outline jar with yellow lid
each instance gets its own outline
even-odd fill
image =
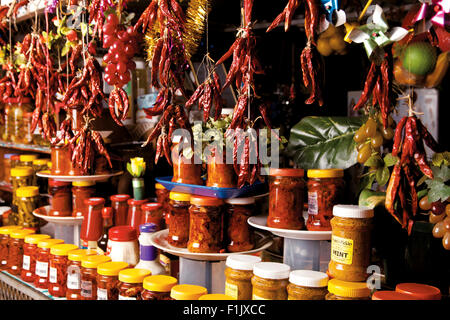
[[[20,166],[31,167],[33,167],[33,161],[39,158],[37,157],[39,156],[32,154],[21,154],[20,157]]]
[[[22,280],[28,282],[33,283],[35,279],[35,270],[37,251],[37,243],[41,240],[48,239],[52,238],[46,234],[31,234],[24,237],[24,241],[23,250],[23,259],[21,275],[20,275]]]
[[[7,260],[8,256],[9,248],[10,233],[15,230],[18,230],[23,228],[22,226],[18,226],[12,225],[10,226],[6,226],[0,227],[0,270],[6,270],[7,268]]]
[[[187,194],[174,192],[170,192],[169,196],[170,200],[169,204],[170,208],[167,216],[166,223],[168,223],[169,232],[168,233],[168,243],[173,246],[181,248],[186,248],[189,238],[189,224],[190,220],[189,211],[191,194]]]
[[[140,269],[136,268],[132,269],[124,269],[119,272],[119,300],[142,300],[141,295],[143,288],[143,282],[146,277],[151,275],[151,271],[146,269]]]
[[[30,167],[26,167],[18,166],[11,169],[11,173],[12,195],[12,212],[10,215],[10,223],[18,225],[17,208],[17,199],[16,192],[18,188],[28,186],[32,186],[33,180],[33,169]]]
[[[66,295],[67,268],[68,266],[68,254],[70,251],[78,249],[78,246],[71,244],[58,244],[51,247],[50,252],[49,267],[49,271],[48,290],[51,295],[57,297],[65,297]]]
[[[120,283],[118,278],[119,272],[129,267],[129,263],[118,261],[115,262],[113,261],[100,264],[97,268],[97,300],[119,300],[119,283]]]
[[[225,294],[204,294],[206,295],[202,295],[198,300],[236,300],[236,299],[232,297]]]
[[[161,204],[162,206],[163,214],[163,218],[164,222],[165,222],[166,218],[169,208],[169,200],[170,202],[169,195],[170,191],[165,188],[162,184],[156,182],[155,187],[155,193],[157,198],[157,202]],[[166,228],[165,223],[164,224],[162,227],[162,229]]]
[[[328,281],[328,289],[329,293],[325,297],[326,300],[370,300],[371,291],[367,286],[366,282],[353,282],[343,281],[336,279],[332,279]]]
[[[270,262],[259,262],[254,265],[253,270],[254,275],[251,280],[252,284],[252,300],[287,300],[287,286],[289,283],[290,266],[282,263]]]
[[[331,221],[332,229],[331,250],[331,254],[328,271],[331,277],[339,280],[357,282],[365,281],[369,275],[367,269],[370,263],[372,219],[374,214],[373,209],[352,205],[335,205],[333,209],[333,217]]]
[[[49,262],[50,256],[50,251],[51,247],[55,245],[64,243],[64,240],[60,239],[42,239],[37,244],[38,249],[37,250],[36,261],[35,274],[35,278],[34,283],[35,287],[42,289],[47,289],[48,287]]]
[[[9,244],[8,256],[7,261],[7,271],[11,274],[16,275],[20,275],[22,267],[23,259],[23,248],[24,240],[25,236],[34,233],[34,230],[24,229],[17,230],[13,230],[10,235]]]
[[[226,276],[225,285],[225,294],[234,298],[238,300],[252,300],[252,284],[251,280],[253,276],[253,268],[255,264],[261,262],[261,258],[256,256],[250,255],[246,255],[234,254],[227,257],[226,261],[225,278]]]
[[[72,184],[72,216],[79,217],[83,216],[88,207],[84,201],[88,199],[93,197],[96,191],[95,186],[96,185],[95,181],[73,181]]]
[[[25,187],[21,187],[16,190],[17,204],[18,211],[17,214],[17,224],[22,226],[26,228],[37,228],[39,225],[39,219],[33,215],[33,211],[38,208],[40,199],[39,192],[39,188],[36,186],[27,186]]]
[[[345,183],[343,178],[345,172],[341,169],[313,169],[307,171],[308,183],[307,181],[308,197],[308,219],[306,225],[307,229],[311,231],[331,231],[331,225],[330,221],[333,216],[333,206],[342,203]]]
[[[288,300],[325,300],[325,297],[328,292],[327,288],[328,280],[328,275],[325,273],[316,271],[308,270],[295,270],[290,273],[289,280],[289,285],[287,286],[288,296]]]
[[[33,181],[33,185],[39,186],[40,190],[40,193],[47,193],[47,187],[46,189],[47,182],[45,178],[38,177],[36,174],[41,171],[48,170],[48,160],[50,159],[36,159],[32,161],[32,167],[34,172]]]
[[[142,300],[173,300],[170,296],[171,289],[178,283],[177,279],[173,277],[165,275],[152,275],[146,277],[143,282],[143,287],[144,289],[141,295]]]
[[[188,284],[181,284],[179,285],[175,285],[171,290],[170,297],[175,300],[197,300],[202,296],[208,293],[206,288],[201,286]]]
[[[66,300],[81,300],[81,262],[84,257],[90,255],[95,255],[98,253],[94,250],[84,249],[78,249],[68,252],[68,260],[66,288]]]
[[[97,300],[97,267],[103,263],[110,262],[111,260],[110,256],[100,255],[90,255],[82,258],[81,265],[81,300]]]

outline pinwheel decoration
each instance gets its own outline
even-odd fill
[[[425,20],[426,26],[428,30],[432,24],[443,28],[450,25],[450,0],[420,0],[422,5],[416,17],[415,21],[417,22]]]
[[[344,10],[340,9],[340,4],[341,0],[321,0],[321,7],[325,14],[321,17],[320,26],[320,31],[324,31],[324,30],[328,29],[330,23],[337,27],[344,24],[346,21],[346,15]]]

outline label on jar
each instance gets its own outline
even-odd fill
[[[70,289],[75,290],[79,290],[80,288],[80,274],[76,272],[68,274],[67,281],[67,288]]]
[[[92,297],[92,281],[86,281],[82,280],[81,283],[81,295],[84,297],[88,297],[88,298]]]
[[[52,283],[57,283],[57,269],[53,267],[50,267],[49,270],[49,282]]]
[[[229,296],[234,297],[236,300],[238,297],[238,286],[234,284],[231,284],[227,282],[225,282],[225,294]]]
[[[137,300],[136,297],[128,297],[120,295],[119,294],[118,300]]]
[[[97,300],[108,300],[108,298],[107,289],[99,288],[97,288]]]
[[[318,199],[317,192],[308,192],[308,214],[311,215],[317,215],[318,213],[318,204],[317,197]]]
[[[26,270],[30,270],[30,256],[28,255],[23,255],[23,262],[22,269]]]
[[[46,262],[36,261],[36,265],[35,274],[38,276],[43,278],[47,278],[48,276],[48,262]]]
[[[252,296],[252,300],[269,300],[264,298],[263,298],[259,296],[253,294]]]
[[[340,237],[333,235],[332,234],[331,253],[331,259],[336,262],[339,263],[350,265],[352,264],[353,250],[353,240]]]

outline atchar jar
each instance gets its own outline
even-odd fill
[[[128,263],[124,262],[120,262],[108,262],[100,264],[97,268],[97,300],[118,300],[119,296],[119,283],[118,275],[120,271],[125,269],[129,267]]]
[[[52,179],[49,182],[49,193],[50,197],[51,208],[48,214],[50,216],[57,216],[66,217],[72,215],[72,203],[71,182],[65,182]]]
[[[144,278],[151,275],[150,271],[145,269],[141,269],[133,268],[135,269],[128,268],[130,269],[124,269],[119,272],[119,300],[142,300],[141,295],[143,288],[143,284]]]
[[[136,229],[136,230],[139,234],[139,225],[141,224],[142,218],[142,205],[148,202],[148,200],[147,199],[139,200],[133,199],[129,199],[128,202],[128,206],[127,225],[128,225]]]
[[[159,203],[146,203],[141,206],[142,214],[142,219],[140,224],[150,223],[154,223],[156,226],[156,231],[162,230],[164,228],[163,209],[162,205]]]
[[[189,215],[190,199],[190,194],[179,193],[175,192],[170,192],[169,198],[170,198],[169,206],[170,208],[167,216],[166,217],[166,223],[168,223],[168,227],[169,231],[167,240],[169,244],[173,246],[182,248],[186,248],[189,238],[189,223],[190,219]]]
[[[39,206],[40,197],[39,199],[39,188],[36,186],[28,186],[24,187],[21,187],[16,190],[17,204],[17,224],[22,226],[25,228],[32,228],[36,231],[39,226],[39,219],[33,215],[33,211]]]
[[[3,111],[4,115],[3,120],[4,120],[3,125],[1,128],[2,129],[0,133],[1,134],[0,139],[6,142],[10,142],[11,140],[11,135],[14,128],[13,121],[13,115],[12,117],[13,111],[12,113],[13,105],[10,103],[5,103],[3,106]]]
[[[67,280],[68,254],[70,251],[78,249],[78,246],[71,244],[58,244],[51,247],[50,252],[49,266],[48,289],[49,293],[53,296],[58,297],[65,297],[66,295]]]
[[[208,292],[206,288],[201,286],[188,284],[179,284],[174,286],[173,286],[171,290],[170,297],[175,300],[197,300],[202,296],[206,294],[208,294]]]
[[[89,255],[82,258],[81,266],[81,300],[97,300],[97,268],[100,264],[105,263],[111,261],[110,257],[103,255]]]
[[[290,273],[289,278],[289,283],[287,287],[288,295],[288,300],[325,300],[325,297],[328,292],[327,288],[328,280],[328,275],[325,273],[316,271],[308,270],[295,270]]]
[[[225,218],[227,229],[227,248],[228,252],[241,252],[250,250],[254,248],[254,235],[250,228],[249,224],[247,222],[248,218],[253,215],[254,210],[255,198],[251,197],[245,198],[233,198],[225,200],[227,207]]]
[[[371,294],[370,290],[367,286],[367,282],[353,282],[343,281],[336,279],[332,279],[328,281],[328,289],[329,293],[325,297],[326,300],[370,300],[370,294]]]
[[[223,204],[223,200],[216,198],[192,195],[190,199],[191,205],[189,209],[190,218],[189,225],[189,238],[187,246],[189,252],[206,253],[218,253],[223,247],[224,243],[223,229],[224,231],[223,212],[222,206]]]
[[[304,173],[304,169],[275,169],[270,169],[269,182],[269,214],[267,220],[267,226],[274,228],[299,230],[304,228],[303,207],[304,195],[303,195],[305,184],[303,179]]]
[[[441,300],[442,296],[440,290],[436,287],[424,284],[414,283],[400,283],[396,285],[395,291],[409,296],[417,300]]]
[[[22,226],[16,226],[10,225],[12,226],[6,226],[0,227],[0,270],[6,270],[7,268],[7,262],[9,249],[9,245],[10,235],[12,231],[22,229]]]
[[[72,216],[76,217],[80,217],[84,215],[84,212],[89,208],[84,201],[88,199],[94,197],[95,191],[95,181],[73,181],[72,184]]]
[[[169,197],[170,191],[165,188],[162,184],[156,182],[155,187],[155,193],[157,198],[157,202],[161,204],[162,205],[163,213],[164,220],[165,218],[169,209],[169,201],[170,201]],[[162,227],[165,228],[165,227],[166,226]]]
[[[150,275],[145,278],[143,282],[143,286],[144,290],[141,295],[142,300],[173,300],[170,296],[170,292],[173,286],[177,285],[177,279],[173,277],[165,275]]]
[[[111,202],[111,206],[113,209],[114,214],[113,215],[113,222],[115,226],[125,225],[127,224],[128,206],[128,201],[130,198],[130,196],[126,194],[118,194],[110,197]]]
[[[78,250],[73,250],[68,253],[68,260],[66,288],[66,300],[81,300],[81,262],[84,257],[90,255],[97,255],[96,251],[92,250],[84,249],[76,249]]]
[[[70,151],[68,146],[66,145],[57,145],[51,147],[51,163],[52,161],[51,174],[54,175],[67,175],[69,171],[69,166],[71,167],[70,160],[69,162],[70,156]]]
[[[29,98],[14,98],[16,97],[7,99],[13,104],[16,104],[15,108],[13,108],[14,128],[13,134],[11,136],[11,141],[15,143],[30,144],[32,143],[32,137],[31,126],[33,109],[32,100]]]
[[[10,222],[16,225],[18,224],[17,205],[17,199],[16,192],[18,188],[26,186],[32,186],[33,180],[33,169],[30,167],[26,167],[18,166],[11,169],[11,173],[12,195],[12,212],[10,216]]]
[[[212,153],[207,162],[207,177],[206,186],[210,187],[229,188],[235,188],[237,183],[237,176],[235,172],[233,164],[227,164],[226,161],[225,149],[221,155],[215,155],[215,150],[212,150]]]
[[[203,185],[204,183],[201,177],[201,159],[198,164],[194,162],[197,160],[195,154],[190,158],[185,157],[181,148],[182,144],[176,143],[173,146],[171,154],[172,156],[173,169],[173,173],[172,182],[182,183],[186,184]],[[173,152],[173,148],[175,148],[180,152]]]
[[[46,234],[32,234],[25,236],[24,240],[23,251],[23,259],[21,275],[20,276],[23,281],[33,283],[35,279],[35,271],[37,252],[37,243],[41,240],[48,239],[52,238]]]
[[[259,262],[254,265],[253,270],[254,275],[251,280],[252,284],[252,300],[287,300],[287,288],[290,271],[290,267],[286,264],[273,262]]]
[[[89,206],[85,213],[81,228],[80,238],[83,242],[83,246],[90,248],[92,247],[89,244],[91,242],[96,244],[93,247],[97,247],[97,242],[102,235],[103,228],[102,219],[102,210],[104,206],[105,200],[104,198],[94,197],[96,198],[90,198],[85,200],[85,205]]]
[[[117,226],[110,229],[108,233],[107,255],[111,257],[112,261],[121,261],[126,262],[131,266],[129,267],[134,267],[139,261],[139,248],[138,237],[136,229],[132,227],[128,226]]]
[[[35,275],[34,286],[41,289],[48,289],[49,262],[50,256],[50,251],[51,247],[55,245],[64,243],[64,240],[60,239],[44,239],[39,241],[37,245],[38,249],[37,250],[35,271]]]
[[[226,276],[225,285],[225,294],[234,298],[238,300],[252,300],[252,284],[251,280],[253,276],[253,268],[255,264],[261,262],[261,258],[257,256],[249,255],[245,255],[236,254],[228,256],[226,261],[225,278]]]
[[[11,274],[16,275],[20,275],[22,270],[23,258],[23,250],[24,240],[25,236],[34,233],[34,231],[27,229],[22,229],[18,230],[13,230],[10,235],[9,244],[9,248],[7,262],[7,271]]]
[[[20,157],[20,166],[29,167],[33,167],[33,161],[37,159],[38,157],[37,155],[31,154],[22,154],[18,157]]]

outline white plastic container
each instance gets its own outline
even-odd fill
[[[157,250],[150,242],[150,238],[153,232],[155,232],[157,228],[156,224],[152,223],[148,223],[140,225],[140,234],[139,238],[140,252],[140,259],[138,263],[135,268],[142,269],[150,270],[152,275],[166,275],[167,273],[165,269],[160,262]]]
[[[132,267],[137,265],[139,261],[139,247],[137,234],[136,229],[130,226],[122,225],[121,226],[117,226],[110,229],[108,235],[107,251],[106,255],[110,257],[112,261],[124,262],[128,263]]]

